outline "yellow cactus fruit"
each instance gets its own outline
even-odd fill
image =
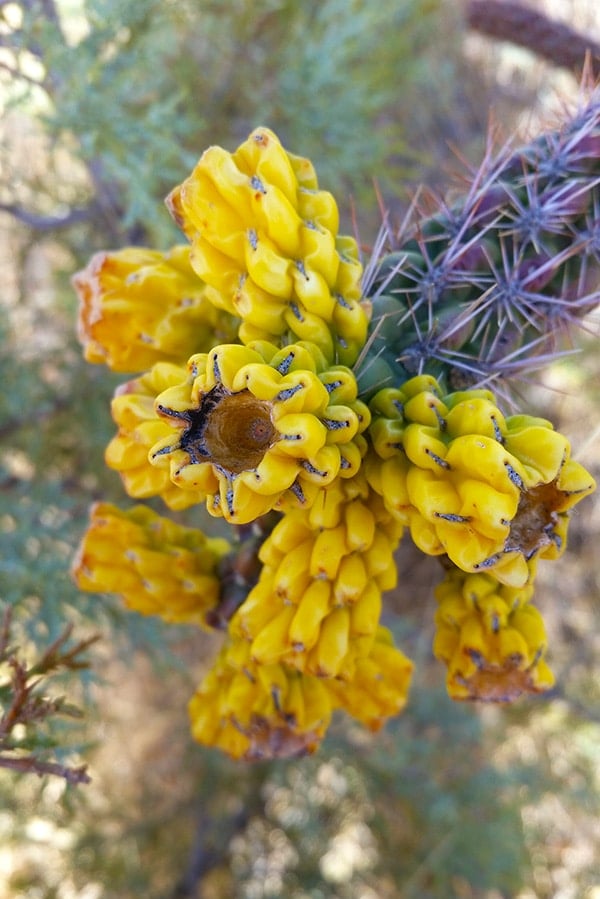
[[[152,465],[185,492],[197,491],[206,498],[209,512],[237,525],[248,523],[283,503],[285,496],[294,505],[308,507],[319,489],[327,486],[352,463],[352,445],[360,457],[361,445],[354,442],[370,421],[367,407],[356,399],[356,384],[352,395],[351,384],[353,377],[349,369],[344,370],[346,396],[355,396],[343,404],[330,402],[336,395],[324,356],[314,345],[302,343],[278,348],[263,341],[247,347],[235,344],[217,346],[210,353],[191,356],[186,377],[177,385],[168,387],[156,399],[154,407],[164,426],[160,439],[152,446],[149,457]]]
[[[414,542],[427,554],[446,554],[455,565],[466,572],[489,571],[503,583],[517,587],[524,586],[528,577],[528,562],[533,558],[556,558],[565,548],[569,509],[594,489],[594,480],[582,466],[570,459],[570,442],[547,421],[523,415],[503,416],[489,390],[469,390],[444,396],[431,376],[418,376],[397,389],[384,389],[371,401],[372,422],[369,429],[373,449],[365,468],[370,484],[382,495],[387,507],[402,524],[409,525]]]
[[[84,269],[74,276],[73,283],[79,298],[78,337],[84,348],[84,356],[88,362],[103,363],[114,371],[133,372],[145,370],[158,361],[183,362],[194,352],[207,350],[217,342],[234,339],[237,325],[233,317],[211,303],[210,296],[215,292],[200,280],[190,265],[190,247],[182,244],[164,253],[145,248],[129,247],[121,250],[96,254]]]
[[[210,147],[199,160],[191,175],[168,196],[167,205],[174,219],[192,243],[191,262],[199,277],[218,293],[220,307],[241,319],[240,338],[244,343],[260,338],[276,340],[289,328],[297,339],[313,341],[325,351],[330,361],[337,360],[352,366],[366,340],[367,316],[361,302],[360,280],[362,272],[355,240],[338,235],[339,215],[332,195],[319,189],[311,163],[287,152],[272,131],[258,127],[233,154],[217,146]]]
[[[278,664],[264,666],[256,664],[250,657],[246,642],[227,642],[189,704],[192,734],[199,743],[220,748],[233,758],[251,761],[296,757],[314,752],[324,735],[331,719],[331,701],[319,680]]]
[[[235,639],[246,639],[251,645],[251,657],[260,664],[282,663],[320,678],[352,679],[356,661],[369,652],[379,624],[382,591],[395,587],[397,574],[393,556],[403,530],[386,509],[381,499],[369,488],[363,475],[347,480],[339,479],[323,491],[312,509],[289,511],[279,521],[260,548],[259,558],[263,566],[257,583],[230,622],[230,631]]]
[[[140,500],[159,495],[170,509],[180,510],[202,501],[205,495],[195,488],[183,488],[175,485],[170,479],[169,472],[151,465],[148,456],[151,447],[172,433],[170,424],[156,414],[154,405],[157,394],[169,386],[177,384],[186,376],[186,369],[168,362],[160,362],[145,374],[122,385],[117,389],[111,404],[111,414],[118,427],[118,432],[109,443],[105,452],[105,460],[108,467],[119,472],[126,491],[132,497]]]
[[[552,688],[554,679],[545,659],[547,640],[542,615],[530,602],[533,591],[533,568],[528,582],[524,587],[516,588],[502,584],[491,574],[469,574],[452,568],[435,591],[438,604],[433,654],[447,664],[447,688],[451,698],[461,700],[469,699],[497,702],[509,702],[526,693],[538,693]]]
[[[393,637],[387,628],[379,626],[369,653],[356,661],[354,673],[350,681],[332,680],[324,681],[324,685],[332,700],[333,707],[342,709],[374,732],[379,730],[389,718],[400,713],[406,705],[413,668],[412,662],[398,649],[393,645]]]
[[[108,503],[96,503],[91,510],[90,523],[74,562],[72,572],[79,589],[94,592],[108,592],[120,595],[128,608],[149,615],[158,615],[166,621],[193,623],[207,627],[207,617],[218,604],[221,587],[218,572],[218,563],[231,548],[225,539],[207,537],[199,530],[178,525],[143,506],[137,506],[125,512]]]

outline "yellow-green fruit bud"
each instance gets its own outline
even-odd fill
[[[318,746],[329,724],[331,716],[331,700],[318,680],[278,664],[258,665],[250,658],[247,643],[235,641],[227,642],[189,704],[192,733],[195,739],[202,744],[220,748],[234,758],[252,761],[301,756],[314,751]]]
[[[380,497],[369,489],[364,475],[360,472],[355,478],[337,480],[321,492],[319,499],[310,510],[287,511],[261,546],[259,557],[263,565],[258,582],[230,622],[230,632],[235,639],[244,638],[250,642],[252,658],[259,664],[282,662],[301,671],[323,678],[351,678],[356,661],[369,652],[379,623],[382,591],[395,587],[397,574],[393,555],[403,530],[386,509]]]
[[[407,701],[413,666],[409,659],[393,645],[392,635],[386,628],[378,627],[370,652],[356,661],[352,677],[349,681],[333,680],[324,681],[325,688],[331,697],[334,706],[342,709],[373,731],[379,730],[387,719],[399,713],[404,707]]]
[[[467,572],[488,571],[504,583],[521,587],[528,579],[528,562],[534,558],[555,558],[564,550],[569,509],[595,488],[593,477],[571,458],[568,440],[543,419],[519,415],[504,417],[488,390],[463,391],[443,397],[437,383],[427,375],[410,380],[399,389],[382,390],[370,403],[373,418],[369,431],[375,452],[367,461],[366,470],[370,483],[383,497],[387,507],[404,524],[409,524],[414,542],[427,554],[446,554],[456,566]]]
[[[166,200],[172,215],[192,243],[191,262],[199,277],[217,292],[216,304],[241,319],[240,338],[245,344],[258,338],[279,339],[287,328],[300,340],[308,340],[320,347],[329,360],[353,365],[367,337],[367,314],[360,301],[362,271],[354,238],[338,236],[339,215],[332,195],[319,189],[312,164],[285,151],[275,134],[266,128],[257,128],[232,155],[217,145],[206,150],[191,174]]]
[[[346,394],[353,396],[351,370],[335,367],[331,380],[325,358],[316,346],[304,343],[278,348],[263,341],[247,347],[233,344],[216,347],[210,353],[194,355],[189,361],[186,380],[155,397],[155,412],[167,426],[167,434],[151,448],[149,459],[153,466],[168,473],[172,483],[186,491],[195,490],[206,497],[208,511],[238,525],[248,523],[285,502],[308,507],[318,490],[332,483],[347,465],[343,450],[349,448],[369,422],[368,408],[354,398],[344,405],[330,402],[336,391],[327,389],[343,373]]]
[[[451,698],[504,702],[512,701],[524,693],[539,693],[553,686],[553,677],[545,661],[547,642],[545,627],[540,613],[530,602],[533,591],[533,568],[528,582],[522,589],[503,585],[492,574],[468,574],[453,568],[436,590],[437,606],[434,654],[448,665],[447,686]]]
[[[168,471],[151,465],[148,456],[150,450],[157,442],[169,437],[172,432],[170,424],[156,414],[154,406],[157,394],[180,382],[186,375],[186,368],[160,361],[147,373],[120,386],[116,391],[111,404],[111,414],[119,429],[106,448],[105,460],[108,467],[119,472],[128,495],[137,499],[160,496],[170,509],[180,510],[202,501],[205,495],[197,487],[181,488],[172,482]]]
[[[237,319],[213,305],[214,291],[200,280],[191,266],[189,245],[174,247],[166,253],[139,247],[129,247],[121,250],[96,254],[85,268],[74,276],[73,283],[79,298],[78,334],[87,361],[105,364],[114,371],[134,372],[143,370],[160,361],[184,363],[191,353],[209,349],[217,342],[235,338]]]

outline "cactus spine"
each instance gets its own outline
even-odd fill
[[[450,204],[439,201],[435,212],[425,217],[418,208],[397,235],[387,226],[382,234],[385,250],[371,261],[366,275],[366,293],[372,304],[370,339],[359,366],[359,385],[364,392],[426,372],[442,379],[448,388],[503,382],[507,385],[546,363],[565,347],[573,325],[598,304],[600,244],[600,98],[594,98],[560,130],[543,135],[517,151],[505,148],[495,158],[489,153],[460,201]]]

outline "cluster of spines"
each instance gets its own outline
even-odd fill
[[[600,170],[600,100],[594,99],[561,130],[543,136],[516,152],[508,148],[493,158],[491,150],[462,199],[451,205],[436,200],[437,210],[426,215],[420,208],[417,220],[409,216],[397,234],[386,224],[379,248],[366,276],[366,291],[373,305],[370,329],[371,351],[363,355],[361,381],[363,391],[388,383],[397,383],[398,371],[405,371],[405,377],[426,372],[446,379],[451,386],[516,380],[555,357],[566,335],[598,301]]]

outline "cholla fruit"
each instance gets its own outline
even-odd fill
[[[552,687],[554,678],[544,658],[547,646],[546,632],[541,614],[530,602],[533,592],[532,577],[529,584],[520,588],[508,587],[489,574],[468,574],[453,568],[435,591],[438,602],[434,654],[448,665],[447,686],[450,696],[455,699],[477,699],[485,701],[512,701],[522,694],[542,692]]]
[[[238,525],[249,523],[291,497],[300,506],[308,506],[317,491],[329,485],[338,475],[349,476],[360,464],[362,443],[359,435],[369,423],[368,408],[356,398],[356,385],[349,370],[342,373],[339,365],[332,373],[317,348],[308,344],[292,344],[279,349],[263,341],[246,347],[235,344],[216,347],[208,354],[194,355],[189,361],[186,381],[161,393],[155,400],[155,412],[171,425],[168,434],[151,448],[149,459],[154,466],[169,470],[172,482],[186,490],[197,490],[207,498],[208,511]],[[343,373],[345,402],[331,402]]]
[[[259,558],[263,563],[258,582],[231,621],[230,632],[236,637],[250,641],[252,659],[261,664],[280,662],[319,677],[352,680],[357,660],[369,655],[378,628],[383,592],[396,586],[397,574],[393,556],[403,529],[387,511],[380,499],[372,494],[361,474],[349,480],[340,480],[322,493],[322,501],[308,511],[289,511],[276,525],[259,550]]]
[[[170,509],[180,510],[202,501],[203,496],[198,489],[178,486],[171,481],[168,471],[151,465],[148,455],[152,447],[160,440],[172,434],[170,424],[157,415],[154,407],[156,396],[168,387],[179,384],[186,377],[187,369],[164,361],[154,365],[150,371],[120,386],[116,391],[111,404],[111,414],[119,429],[106,448],[105,461],[110,468],[119,472],[126,490],[131,497],[138,499],[160,496]]]
[[[177,362],[202,349],[209,349],[219,340],[233,339],[236,329],[236,319],[214,306],[208,295],[211,290],[196,275],[190,264],[190,249],[188,245],[179,245],[164,253],[144,248],[130,247],[108,253],[97,253],[85,268],[74,276],[73,283],[80,301],[78,325],[78,335],[87,361],[105,364],[114,371],[134,372],[143,370],[160,361]]]
[[[340,708],[374,732],[379,730],[389,718],[401,712],[407,702],[413,667],[412,662],[398,649],[394,646],[391,632],[386,628],[378,626],[370,652],[356,660],[352,678],[348,682],[335,679],[323,681],[332,700],[334,708]]]
[[[316,343],[331,362],[335,358],[347,365],[354,363],[366,337],[367,317],[361,305],[361,268],[354,239],[338,235],[339,218],[336,202],[330,193],[320,190],[311,162],[286,152],[273,132],[260,127],[232,154],[219,147],[208,148],[189,177],[167,197],[167,205],[177,223],[192,242],[192,264],[201,279],[218,291],[217,304],[241,319],[240,338],[244,343],[257,339],[277,340],[288,330],[298,339]]]
[[[592,476],[578,463],[570,459],[570,443],[545,420],[523,415],[503,416],[491,392],[483,390],[460,391],[443,396],[438,383],[431,376],[417,376],[398,389],[388,388],[377,393],[370,404],[373,415],[370,433],[377,456],[371,456],[367,466],[371,484],[383,497],[387,508],[409,527],[416,546],[431,555],[446,554],[455,565],[466,572],[489,571],[503,583],[519,587],[527,583],[531,558],[557,558],[565,548],[569,510],[596,487]]]
[[[358,663],[351,681],[318,678],[291,668],[284,663],[258,663],[252,658],[249,643],[235,638],[226,642],[219,655],[190,702],[189,709],[193,736],[201,743],[219,747],[235,758],[255,760],[298,756],[313,752],[319,744],[329,724],[333,709],[343,710],[372,730],[379,730],[388,718],[398,713],[406,705],[413,664],[394,646],[390,631],[379,626],[370,651]]]
[[[218,603],[221,588],[218,567],[221,560],[232,548],[224,538],[206,537],[200,530],[182,526],[156,514],[147,506],[137,506],[125,512],[108,503],[97,503],[92,507],[89,526],[73,566],[73,573],[78,586],[84,590],[119,594],[129,609],[146,614],[158,615],[168,622],[184,622],[207,626],[206,617]]]
[[[332,708],[329,696],[319,680],[278,664],[258,665],[250,658],[247,644],[243,641],[226,643],[189,704],[192,733],[198,742],[221,748],[234,758],[256,760],[297,756],[312,752],[317,748],[330,722]]]

